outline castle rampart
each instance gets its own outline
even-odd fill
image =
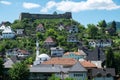
[[[72,17],[72,13],[71,12],[67,12],[63,14],[35,14],[25,13],[21,13],[19,19],[21,20],[25,18],[38,19],[58,19],[62,18],[67,19],[71,19]]]

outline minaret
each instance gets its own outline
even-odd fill
[[[36,44],[36,60],[38,60],[39,52],[39,44],[37,39]]]
[[[34,65],[36,65],[40,64],[39,57],[38,59],[39,53],[39,44],[37,39],[36,44],[36,58],[34,62]]]

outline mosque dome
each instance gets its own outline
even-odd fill
[[[44,61],[49,60],[51,58],[46,54],[41,54],[38,56],[39,60]]]

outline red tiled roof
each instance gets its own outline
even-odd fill
[[[85,61],[80,61],[81,65],[83,65],[83,67],[88,68],[96,68],[97,66],[89,61],[83,60]]]
[[[54,64],[59,65],[70,66],[74,65],[77,61],[75,59],[69,58],[51,58],[51,59],[42,63],[43,64]]]
[[[38,28],[42,28],[43,26],[44,25],[40,24],[36,27]]]
[[[53,38],[49,36],[44,42],[54,42]]]
[[[82,53],[80,52],[67,52],[63,55],[68,55],[72,53],[73,54],[78,55],[82,55]]]
[[[28,54],[28,51],[24,50],[20,50],[20,48],[18,51],[24,54]]]

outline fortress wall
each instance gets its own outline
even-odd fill
[[[21,13],[19,19],[21,20],[25,18],[39,19],[56,19],[63,18],[68,19],[72,18],[72,13],[71,12],[67,12],[63,14],[35,14],[25,13]]]

